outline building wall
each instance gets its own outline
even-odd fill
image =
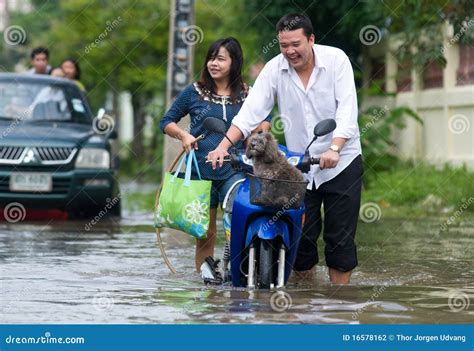
[[[470,169],[474,169],[474,49],[472,44],[466,45],[459,42],[460,34],[456,35],[450,27],[446,25],[443,49],[447,60],[447,65],[443,68],[432,65],[422,70],[410,69],[411,77],[400,78],[399,73],[400,65],[391,53],[396,47],[396,42],[391,42],[368,53],[368,57],[379,57],[382,49],[385,73],[385,92],[397,92],[395,97],[376,98],[370,97],[364,99],[365,104],[371,105],[376,104],[389,107],[402,106],[410,107],[418,113],[424,122],[423,126],[411,119],[407,119],[407,127],[396,136],[400,158],[407,158],[424,159],[435,164],[449,163],[455,165],[466,164]],[[366,74],[364,80],[366,84],[370,83],[370,74]],[[371,68],[370,63],[366,68]]]

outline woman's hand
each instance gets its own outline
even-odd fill
[[[176,123],[172,122],[167,125],[164,129],[164,132],[171,137],[180,140],[184,149],[185,149],[186,153],[190,152],[193,147],[196,151],[198,148],[197,139],[187,131],[180,128]]]
[[[213,170],[215,170],[217,165],[219,165],[219,167],[222,167],[224,163],[224,158],[229,155],[227,149],[219,145],[216,149],[208,153],[207,160],[211,162]]]
[[[179,139],[182,143],[183,148],[185,149],[186,153],[189,153],[193,147],[197,151],[198,147],[197,139],[189,133],[185,131],[182,131],[178,136]]]

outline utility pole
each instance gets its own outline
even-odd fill
[[[166,100],[166,105],[168,108],[178,93],[185,88],[186,85],[190,83],[193,76],[194,46],[186,38],[186,33],[194,24],[194,0],[171,0],[171,12],[169,36],[168,57]],[[165,135],[164,146],[163,166],[164,172],[170,164],[182,149],[181,143]],[[189,125],[189,118],[185,118],[178,124],[182,127]]]

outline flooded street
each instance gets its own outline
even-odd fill
[[[125,211],[122,220],[103,219],[88,231],[84,229],[89,221],[43,221],[12,224],[5,222],[0,223],[1,323],[288,323],[471,323],[474,315],[474,273],[472,264],[474,229],[474,223],[465,222],[444,232],[440,230],[440,220],[384,220],[374,223],[361,223],[358,232],[359,266],[354,272],[351,286],[334,286],[328,283],[324,262],[320,262],[313,278],[303,283],[290,279],[284,298],[292,304],[282,312],[275,311],[270,302],[273,293],[266,291],[251,291],[226,287],[205,287],[197,273],[193,273],[194,259],[193,240],[184,235],[177,237],[163,235],[169,257],[179,272],[176,276],[171,274],[160,256],[150,214]],[[220,239],[218,255],[222,253],[222,234]]]

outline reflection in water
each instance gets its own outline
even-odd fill
[[[0,322],[5,323],[471,323],[474,306],[474,275],[472,268],[474,223],[465,223],[462,227],[441,233],[437,221],[386,221],[369,224],[361,223],[358,232],[359,264],[350,286],[335,286],[330,284],[322,261],[316,268],[313,277],[306,281],[297,281],[293,276],[286,290],[285,305],[272,306],[274,292],[236,289],[229,286],[204,287],[198,274],[193,271],[194,257],[193,239],[183,235],[163,235],[169,257],[180,273],[172,276],[163,262],[156,244],[150,215],[127,216],[118,222],[104,219],[88,231],[83,230],[87,222],[36,222],[17,224],[0,223],[0,268],[2,304]],[[280,306],[284,312],[276,312]]]

